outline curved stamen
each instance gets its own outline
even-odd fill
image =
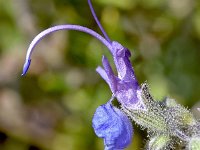
[[[92,5],[91,0],[88,0],[88,3],[93,16],[101,31],[108,42],[111,43],[111,40],[110,39],[103,28],[100,22],[97,17]]]
[[[86,27],[81,26],[77,25],[59,25],[52,27],[45,30],[38,34],[33,40],[29,46],[28,51],[27,49],[26,59],[24,64],[22,76],[26,74],[30,65],[31,61],[31,56],[34,48],[40,40],[41,40],[47,35],[56,31],[61,30],[74,30],[83,32],[87,33],[91,35],[103,43],[110,51],[112,54],[112,47],[110,43],[104,38],[100,35],[94,31]]]

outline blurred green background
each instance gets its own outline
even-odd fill
[[[28,74],[24,77],[20,77],[24,61],[27,48],[32,39],[41,31],[51,26],[59,24],[77,24],[86,26],[98,32],[100,32],[91,14],[86,0],[0,0],[0,150],[103,150],[103,140],[96,137],[91,126],[91,122],[94,111],[98,106],[107,102],[111,96],[111,92],[106,84],[95,71],[96,66],[101,65],[101,58],[103,54],[112,59],[106,47],[92,37],[86,34],[74,31],[61,31],[50,35],[40,42],[37,46],[33,54],[32,61]],[[103,26],[111,39],[116,40],[131,50],[132,54],[131,60],[135,70],[137,78],[141,84],[146,81],[150,84],[151,92],[157,100],[161,100],[166,96],[174,98],[183,105],[191,109],[196,117],[200,118],[196,108],[200,106],[200,1],[196,0],[105,0],[93,0],[93,4],[97,14]],[[135,126],[135,133],[132,144],[127,150],[137,150],[143,148],[145,141],[147,140],[145,132],[141,132],[137,126]]]

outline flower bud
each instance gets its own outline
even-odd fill
[[[178,105],[174,99],[166,98],[165,102],[166,104],[166,108],[167,106],[168,111],[171,115],[170,119],[171,118],[174,118],[174,120],[177,120],[177,124],[181,125],[182,126],[193,125],[197,122],[196,121],[193,116],[191,112],[190,111],[179,104]]]
[[[200,137],[192,137],[189,142],[188,147],[189,150],[200,150]]]
[[[157,135],[159,136],[155,136],[150,139],[147,146],[148,148],[146,149],[153,150],[162,150],[166,148],[168,145],[169,147],[170,137],[166,135]]]

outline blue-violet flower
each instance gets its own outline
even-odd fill
[[[75,30],[79,31],[84,32],[91,35],[103,43],[109,50],[113,57],[115,65],[117,70],[118,76],[115,76],[107,58],[104,55],[102,59],[103,68],[99,66],[96,70],[107,83],[112,91],[113,95],[112,99],[116,98],[120,103],[121,105],[131,109],[145,109],[145,106],[142,100],[140,87],[135,77],[134,71],[131,64],[129,58],[131,55],[130,51],[119,43],[115,41],[111,41],[104,30],[99,21],[97,17],[93,8],[90,0],[88,0],[89,7],[96,22],[103,33],[104,37],[92,30],[86,27],[81,26],[77,25],[58,25],[47,29],[43,31],[35,37],[28,48],[24,66],[23,69],[22,76],[26,74],[28,70],[31,63],[31,56],[34,48],[39,41],[47,35],[56,31],[63,30]],[[94,115],[92,123],[96,134],[100,137],[104,139],[105,149],[110,150],[123,149],[129,145],[132,139],[133,132],[133,128],[131,123],[127,116],[119,109],[111,105],[113,104],[111,99],[109,102],[105,104],[98,107]]]

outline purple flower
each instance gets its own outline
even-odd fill
[[[135,77],[134,72],[129,59],[130,54],[129,50],[123,47],[120,48],[122,49],[116,49],[113,56],[114,60],[118,73],[118,77],[114,75],[113,71],[106,57],[104,56],[103,55],[102,62],[104,69],[102,67],[98,67],[96,70],[107,83],[110,87],[111,90],[113,94],[121,104],[132,109],[136,109],[140,108],[141,109],[145,109],[145,106],[142,100],[141,95],[141,90],[137,81]],[[120,43],[114,42],[112,43],[116,44]]]
[[[103,33],[104,37],[92,30],[86,27],[81,26],[77,25],[60,25],[49,28],[45,30],[36,36],[31,43],[27,51],[25,62],[23,69],[22,76],[24,76],[27,72],[31,63],[31,57],[33,50],[37,43],[47,35],[54,32],[61,30],[75,30],[79,31],[84,32],[91,35],[103,43],[109,50],[113,57],[114,61],[117,71],[118,75],[117,76],[114,74],[109,62],[104,55],[102,59],[103,68],[99,66],[96,70],[107,83],[109,86],[113,94],[113,98],[117,98],[121,105],[132,109],[145,109],[145,106],[142,100],[141,95],[141,90],[139,85],[135,77],[134,71],[131,64],[129,58],[131,55],[130,51],[119,43],[115,41],[111,41],[98,20],[95,13],[90,0],[88,0],[88,3],[93,16],[98,25]],[[98,136],[104,139],[105,147],[106,150],[122,149],[128,146],[132,139],[133,132],[132,125],[128,118],[119,109],[112,106],[111,99],[108,103],[98,107],[94,115],[93,122],[93,127],[97,136]]]
[[[107,83],[110,87],[111,90],[113,94],[121,104],[132,109],[136,109],[140,108],[141,109],[145,109],[145,106],[142,100],[141,95],[141,90],[137,81],[135,77],[134,71],[130,62],[129,58],[131,55],[130,51],[119,43],[115,41],[111,41],[106,33],[103,28],[97,17],[93,8],[90,0],[88,0],[89,5],[93,16],[95,20],[102,32],[107,41],[109,42],[111,46],[110,51],[113,57],[116,68],[118,73],[118,77],[115,76],[109,63],[107,59],[108,58],[103,57],[102,62],[104,69],[100,67],[99,66],[96,70]]]
[[[116,108],[112,106],[110,100],[109,102],[105,104],[98,107],[94,115],[92,123],[93,123],[93,127],[97,136],[103,138],[104,140],[105,150],[117,150],[126,148],[131,142],[132,140],[133,130],[132,125],[130,121],[126,115],[117,108]]]

